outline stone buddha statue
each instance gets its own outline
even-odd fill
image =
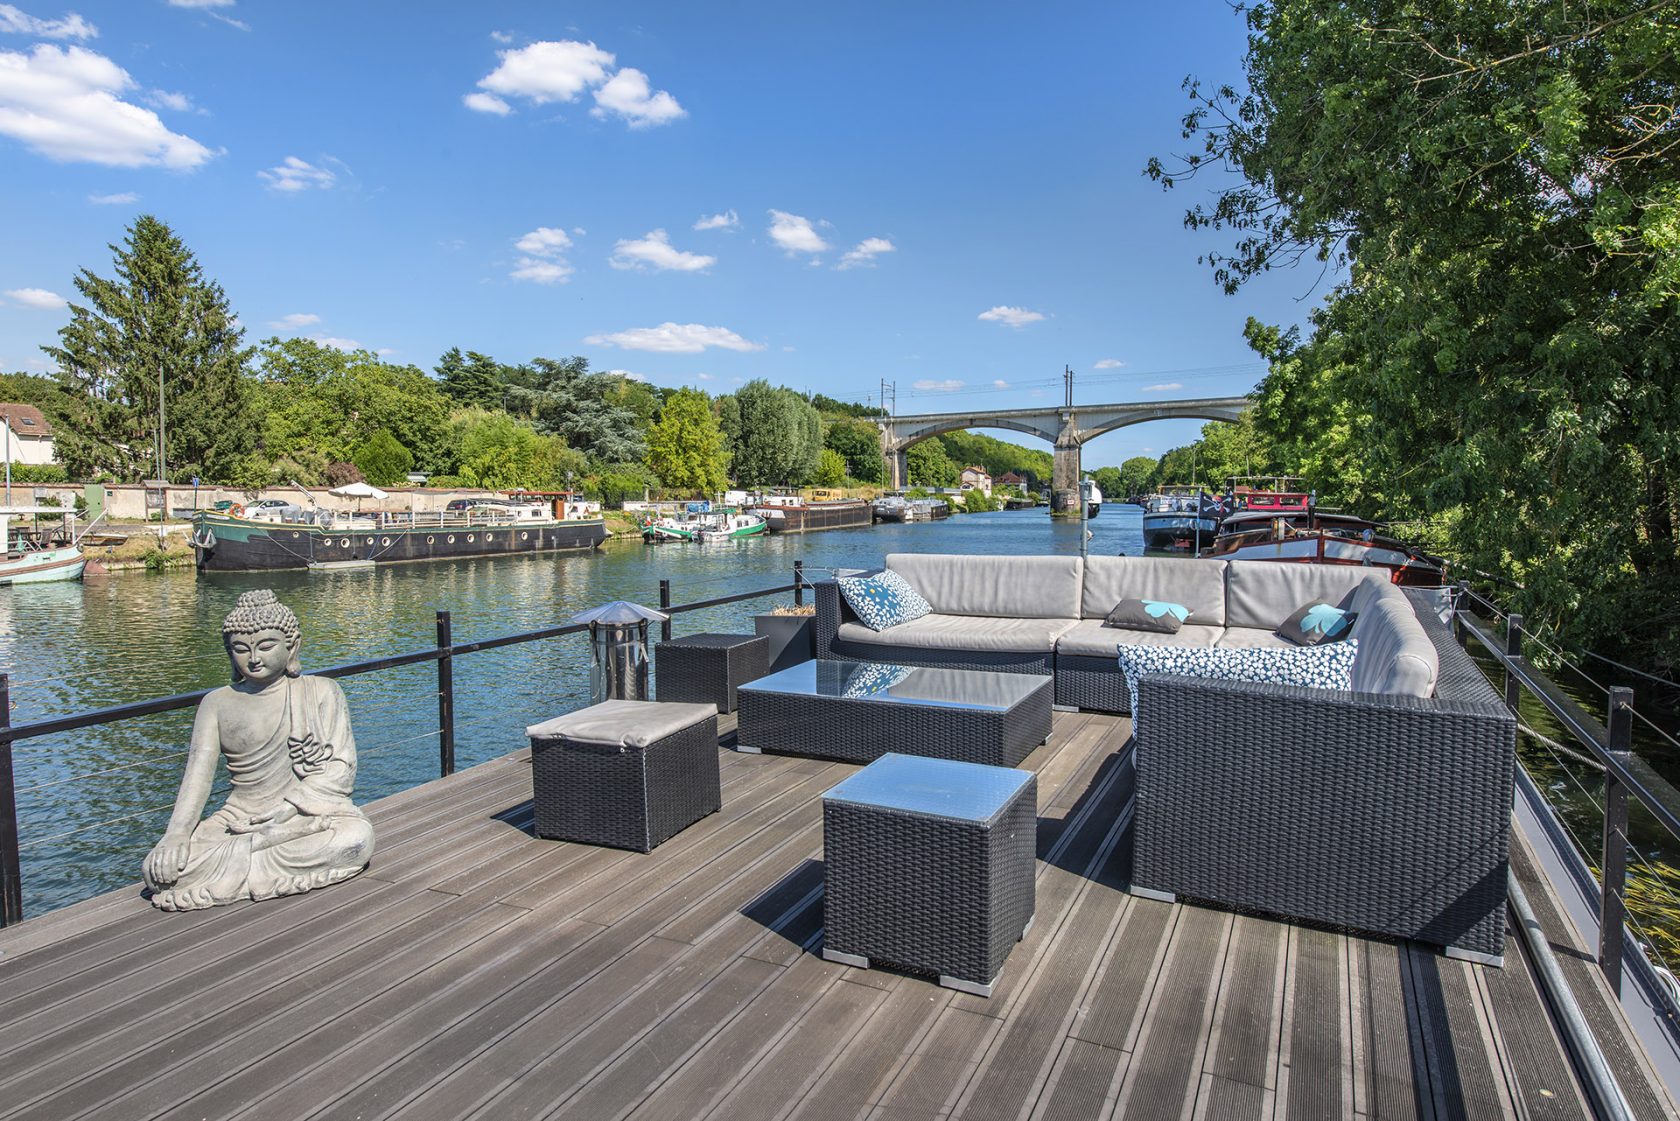
[[[154,906],[168,911],[201,909],[245,899],[259,900],[308,891],[349,878],[366,868],[375,846],[372,825],[351,800],[357,756],[344,695],[336,680],[302,675],[299,660],[301,636],[297,617],[266,590],[243,593],[223,623],[223,638],[232,667],[234,684],[210,692],[197,709],[182,783],[166,833],[144,862],[144,878]],[[220,757],[226,760],[232,788],[224,805],[201,821]]]

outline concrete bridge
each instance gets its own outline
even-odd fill
[[[1065,405],[1033,408],[872,418],[880,431],[882,448],[891,487],[902,488],[908,483],[907,450],[917,442],[949,432],[980,428],[1000,428],[1034,435],[1053,445],[1052,514],[1076,513],[1082,445],[1090,439],[1116,429],[1153,420],[1170,419],[1200,419],[1234,422],[1253,400],[1246,396],[1232,397],[1094,405]]]

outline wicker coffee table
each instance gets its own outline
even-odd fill
[[[656,648],[656,685],[660,701],[711,703],[722,713],[735,711],[738,686],[769,673],[769,639],[765,636],[703,633],[660,642]]]
[[[866,764],[890,752],[1015,767],[1051,734],[1053,687],[1051,677],[997,672],[819,660],[801,663],[738,688],[738,742],[742,751],[773,751]]]
[[[1035,905],[1036,776],[1030,771],[888,754],[836,786],[824,795],[825,959],[865,968],[876,962],[938,976],[941,985],[987,997],[1011,949],[1030,927]]]

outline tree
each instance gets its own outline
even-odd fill
[[[510,369],[505,405],[509,412],[531,422],[539,431],[562,436],[570,447],[582,452],[595,462],[629,462],[641,459],[645,452],[641,424],[635,411],[614,402],[624,396],[622,375],[590,373],[588,359],[576,356],[560,360],[536,358],[529,365]]]
[[[821,417],[805,399],[790,389],[772,386],[761,378],[746,384],[734,395],[739,412],[739,449],[736,460],[737,481],[747,486],[805,485],[815,480],[821,448]]]
[[[459,348],[452,348],[441,357],[435,370],[444,393],[456,406],[492,409],[501,407],[507,379],[503,367],[493,359],[485,355],[470,351],[463,355]]]
[[[1097,487],[1102,491],[1105,501],[1114,502],[1127,497],[1120,469],[1112,466],[1105,466],[1089,472]]]
[[[1121,498],[1143,495],[1150,490],[1156,461],[1146,456],[1137,456],[1124,460],[1118,470],[1118,482],[1114,497]]]
[[[1303,0],[1274,0],[1248,9],[1247,93],[1189,85],[1193,101],[1183,129],[1196,148],[1174,168],[1153,160],[1148,171],[1166,184],[1209,166],[1238,168],[1244,180],[1186,215],[1192,228],[1231,231],[1236,245],[1206,257],[1227,291],[1276,266],[1308,257],[1347,271],[1314,315],[1308,339],[1253,324],[1249,340],[1270,362],[1255,420],[1262,435],[1305,468],[1311,485],[1348,497],[1355,512],[1418,520],[1416,530],[1468,569],[1495,572],[1519,585],[1513,605],[1569,642],[1638,650],[1654,667],[1680,662],[1680,614],[1648,609],[1680,597],[1680,433],[1671,421],[1680,386],[1680,195],[1674,176],[1673,116],[1680,99],[1680,11],[1634,0],[1566,5],[1558,0],[1446,0],[1325,5]]]
[[[599,497],[605,506],[620,508],[626,500],[640,500],[648,490],[658,488],[661,481],[652,475],[643,465],[635,463],[609,465],[590,479],[591,491]]]
[[[960,465],[979,465],[994,477],[1010,472],[1041,482],[1052,478],[1052,454],[1047,451],[1025,447],[981,433],[959,431],[947,433],[938,438],[949,456]]]
[[[83,478],[103,471],[130,482],[144,475],[222,479],[231,476],[256,446],[257,425],[242,375],[251,353],[220,286],[206,277],[193,254],[165,223],[144,214],[129,227],[123,245],[111,245],[115,277],[107,280],[83,268],[72,282],[86,303],[71,303],[71,321],[59,331],[59,345],[41,348],[56,361],[64,395],[59,413],[64,421],[55,441],[58,457],[72,474]],[[156,437],[162,388],[163,462],[159,463]]]
[[[814,482],[823,487],[839,487],[845,482],[847,475],[847,462],[844,456],[830,448],[822,448],[819,454],[819,461]]]
[[[725,441],[709,396],[699,390],[684,388],[675,391],[666,401],[647,438],[648,465],[668,488],[710,494],[720,491],[726,486],[728,458],[724,448]]]
[[[539,433],[528,424],[501,412],[467,408],[450,416],[449,439],[456,452],[452,474],[464,485],[500,490],[522,489],[551,490],[565,487],[570,479],[581,479],[588,467],[584,455],[568,447],[560,437]]]
[[[356,449],[352,460],[367,482],[378,487],[392,486],[404,482],[413,464],[413,454],[388,431],[381,429],[374,433]]]
[[[906,453],[908,480],[911,484],[931,488],[949,487],[955,484],[961,469],[947,454],[943,444],[935,437],[912,445]]]
[[[824,439],[825,447],[839,453],[844,459],[846,465],[845,474],[861,482],[879,484],[885,480],[885,462],[881,451],[880,434],[875,425],[863,420],[839,419],[829,423]]]

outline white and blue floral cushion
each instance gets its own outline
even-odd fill
[[[1358,648],[1357,638],[1335,643],[1301,647],[1231,648],[1120,644],[1118,650],[1119,664],[1129,683],[1134,735],[1139,725],[1139,679],[1147,674],[1165,674],[1219,680],[1268,683],[1347,691],[1352,691],[1352,668]]]
[[[878,632],[931,614],[931,606],[908,582],[894,572],[884,571],[868,578],[842,578],[836,582],[849,607],[866,626]]]
[[[851,699],[858,699],[882,694],[906,680],[913,671],[912,667],[877,663],[860,664],[848,676],[840,696]]]

